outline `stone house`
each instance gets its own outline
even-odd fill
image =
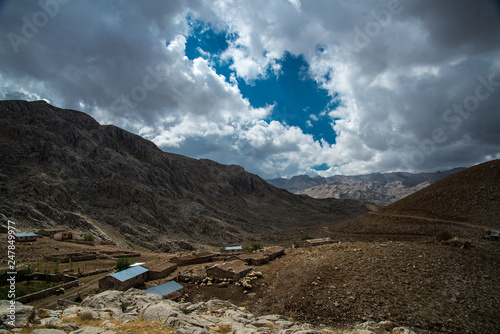
[[[211,262],[214,256],[218,255],[216,254],[211,252],[205,251],[200,251],[202,252],[198,252],[173,258],[170,261],[182,266]]]
[[[269,247],[265,247],[263,250],[264,254],[266,254],[269,258],[270,261],[274,261],[277,258],[286,254],[283,247],[279,246],[271,246]]]
[[[256,266],[263,265],[269,262],[269,256],[263,253],[257,252],[253,252],[255,253],[250,253],[239,255],[236,257],[250,265],[254,265]]]
[[[84,234],[79,232],[73,231],[69,232],[71,233],[71,239],[74,240],[82,240],[83,242],[84,238]]]
[[[27,232],[23,233],[14,233],[16,243],[17,242],[27,242],[36,241],[37,239],[37,234],[36,234],[33,232]]]
[[[176,263],[169,262],[165,260],[159,259],[147,262],[142,266],[149,270],[148,273],[148,280],[154,280],[164,278],[175,271],[178,266]]]
[[[149,270],[143,267],[139,266],[135,266],[113,274],[108,275],[105,277],[99,280],[99,291],[112,290],[117,290],[124,291],[130,288],[143,285],[147,278],[147,274]]]
[[[219,278],[226,278],[234,280],[237,280],[246,276],[252,269],[251,267],[247,265],[244,261],[240,260],[232,260],[234,261],[226,262],[221,264],[217,264],[211,267],[206,270],[208,276]]]
[[[61,232],[55,233],[53,237],[55,241],[56,240],[61,241],[68,240],[72,238],[72,233],[67,231],[63,231]]]

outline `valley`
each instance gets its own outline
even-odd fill
[[[2,226],[1,253],[7,255],[7,221],[15,220],[18,233],[59,228],[69,234],[92,236],[93,241],[65,240],[40,235],[35,240],[15,242],[18,270],[28,267],[36,273],[62,273],[79,277],[78,286],[66,289],[63,295],[53,295],[26,303],[38,310],[60,310],[59,299],[79,293],[84,305],[98,296],[99,281],[117,271],[117,258],[124,256],[141,265],[154,261],[163,264],[178,264],[172,272],[136,285],[142,290],[174,280],[180,281],[184,290],[176,299],[176,307],[197,310],[197,305],[222,301],[234,304],[228,312],[248,312],[258,325],[257,318],[274,314],[298,331],[314,328],[319,332],[355,333],[360,323],[392,321],[394,325],[387,332],[400,325],[410,329],[403,333],[494,333],[500,330],[497,312],[500,307],[500,244],[491,234],[500,231],[500,160],[493,160],[465,169],[453,170],[437,181],[438,176],[379,174],[375,177],[392,178],[405,177],[409,186],[422,188],[386,206],[351,198],[314,198],[280,189],[235,165],[223,165],[211,160],[198,160],[162,151],[151,142],[111,125],[100,125],[88,115],[72,110],[59,109],[44,102],[2,101],[0,107],[2,132],[0,136],[0,221]],[[230,281],[210,276],[210,268],[241,262],[249,254],[259,259],[267,256],[260,248],[282,246],[285,255],[250,266],[245,276]],[[216,329],[207,325],[195,325],[197,333],[225,333],[243,331],[250,333],[282,333],[276,322],[261,328],[249,323]],[[40,321],[22,329],[26,334],[37,328],[70,328],[45,325]],[[306,248],[308,239],[326,239],[323,245]],[[63,262],[63,258],[90,255],[91,259]],[[182,261],[205,253],[205,259],[199,263]],[[225,246],[243,246],[236,254],[223,251]],[[199,274],[199,280],[182,280],[186,272]],[[144,292],[131,290],[135,302],[142,300]],[[105,325],[80,319],[77,326]],[[144,321],[136,308],[132,321]],[[169,327],[173,334],[188,329]],[[0,269],[7,270],[7,261],[3,260]],[[229,265],[228,274],[236,270]]]

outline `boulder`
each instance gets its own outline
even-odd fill
[[[390,331],[395,327],[393,322],[391,321],[382,321],[378,323],[377,323],[373,321],[368,321],[363,323],[362,323],[355,326],[355,330],[362,331],[360,330],[364,330],[378,334],[383,334]]]
[[[126,313],[138,309],[147,304],[149,304],[163,300],[160,296],[149,294],[142,290],[132,288],[126,291],[108,290],[91,297],[87,298],[82,302],[82,306],[91,307],[98,310],[111,309],[119,309]]]
[[[18,302],[12,302],[8,300],[0,300],[0,321],[8,327],[23,327],[27,325],[31,321],[32,321],[35,315],[35,310],[33,306],[24,305]]]
[[[140,310],[138,316],[145,321],[157,321],[168,325],[172,325],[179,320],[178,316],[183,313],[178,309],[165,302],[159,302],[153,304],[147,305]]]

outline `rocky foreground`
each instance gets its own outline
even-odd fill
[[[367,322],[359,324],[352,330],[341,330],[328,327],[315,327],[306,323],[298,323],[279,315],[255,316],[242,307],[238,307],[226,301],[215,299],[207,302],[191,303],[179,303],[156,296],[137,289],[131,289],[125,292],[110,290],[88,298],[83,301],[81,306],[72,306],[62,310],[36,310],[31,306],[25,306],[17,302],[15,328],[9,327],[12,332],[19,332],[21,327],[25,327],[22,332],[41,334],[59,334],[70,333],[74,334],[153,333],[195,334],[221,333],[225,334],[278,333],[291,334],[342,333],[377,334],[382,333],[405,334],[416,333],[408,328],[399,327],[391,321],[375,322]],[[0,301],[0,317],[6,326],[9,322],[9,301]]]

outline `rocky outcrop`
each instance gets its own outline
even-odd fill
[[[202,244],[215,239],[222,243],[237,243],[256,235],[272,230],[328,223],[347,219],[369,211],[364,203],[358,201],[316,200],[306,196],[298,196],[272,186],[256,175],[248,173],[240,166],[222,165],[210,160],[198,160],[163,152],[150,141],[111,125],[102,126],[89,116],[77,111],[56,108],[43,101],[32,102],[20,101],[0,101],[0,213],[17,222],[20,228],[52,228],[61,227],[92,234],[99,239],[111,238],[120,246],[141,246],[154,250],[176,250],[194,243]],[[187,240],[183,245],[177,240]]]
[[[323,333],[335,330],[327,327],[316,328],[306,323],[299,323],[278,314],[259,316],[250,313],[243,307],[239,307],[228,302],[217,299],[193,304],[189,303],[179,303],[169,300],[162,299],[156,295],[148,294],[141,290],[131,289],[125,292],[107,291],[86,299],[81,306],[73,306],[61,311],[40,310],[38,316],[33,322],[37,328],[33,333],[46,334],[56,334],[68,332],[72,334],[111,334],[123,332],[126,325],[141,321],[144,330],[144,323],[157,324],[162,324],[177,334],[198,334],[221,333],[248,334],[258,333],[281,334],[308,334]],[[399,334],[410,334],[415,333],[407,328],[398,327],[389,321],[379,323],[371,322],[357,325],[353,333],[374,334],[390,333]],[[92,320],[92,326],[84,324]],[[72,324],[78,319],[79,326]]]

